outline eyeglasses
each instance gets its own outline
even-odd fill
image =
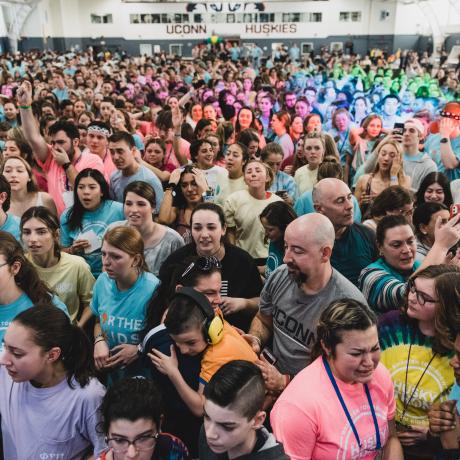
[[[114,452],[118,453],[122,453],[128,450],[130,445],[133,445],[137,451],[147,451],[152,450],[155,446],[159,433],[156,433],[152,435],[143,435],[136,438],[132,441],[126,438],[117,437],[109,438],[105,439],[106,443]]]
[[[7,262],[0,264],[0,268],[6,265],[8,265],[8,262]]]
[[[423,306],[427,303],[436,303],[437,301],[438,300],[433,299],[422,292],[418,291],[415,285],[415,279],[410,279],[408,282],[408,286],[409,292],[416,295],[417,302],[422,306]]]
[[[396,211],[399,213],[399,214],[405,217],[409,217],[413,215],[414,210],[413,206],[412,208],[407,210],[402,208]]]
[[[195,261],[190,264],[185,270],[181,276],[182,279],[186,277],[194,268],[198,269],[199,271],[208,272],[214,269],[221,269],[222,267],[221,262],[214,256],[208,256],[206,257],[200,257]]]

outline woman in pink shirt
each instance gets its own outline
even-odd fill
[[[271,412],[271,423],[277,440],[283,443],[286,452],[292,460],[375,459],[383,449],[381,458],[385,460],[403,460],[403,454],[394,423],[395,405],[393,386],[389,372],[379,363],[380,351],[375,314],[366,306],[349,298],[333,302],[323,312],[318,323],[316,342],[312,350],[313,362],[296,376],[279,398]]]

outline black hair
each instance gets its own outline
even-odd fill
[[[197,328],[202,329],[206,318],[203,312],[192,298],[182,295],[175,295],[169,304],[168,309],[164,323],[169,333],[173,335],[177,335],[191,330]]]
[[[7,196],[5,201],[2,204],[2,208],[5,213],[9,210],[11,201],[11,187],[4,175],[0,174],[0,193],[4,193],[5,192]]]
[[[223,365],[212,377],[204,390],[204,395],[206,399],[221,407],[237,411],[239,415],[243,416],[249,420],[256,416],[259,411],[263,410],[263,406],[265,395],[265,386],[261,371],[256,365],[248,361],[238,360],[233,360]]]
[[[297,218],[297,214],[292,207],[283,201],[278,201],[268,204],[264,209],[259,216],[260,219],[265,218],[270,225],[275,226],[281,231],[282,237],[277,241],[273,242],[284,254],[284,236],[287,226],[293,221]]]
[[[433,214],[434,214],[442,210],[446,210],[448,209],[444,204],[431,202],[424,202],[415,208],[413,215],[413,219],[414,231],[416,236],[419,241],[424,241],[425,237],[421,230],[421,225],[428,225]]]
[[[69,317],[61,310],[53,306],[43,305],[37,305],[22,312],[16,316],[13,322],[31,330],[35,344],[47,351],[55,347],[59,347],[61,351],[59,359],[67,373],[67,382],[70,387],[74,388],[72,380],[74,378],[82,388],[86,386],[94,374],[94,363],[92,346],[87,336],[83,330],[77,326],[72,324]]]
[[[162,109],[164,110],[159,111],[157,115],[156,121],[156,125],[158,128],[166,131],[173,128],[172,118],[172,114],[171,110],[167,109]]]
[[[108,140],[112,143],[121,142],[125,142],[131,149],[135,147],[135,142],[133,137],[130,133],[123,131],[117,131],[110,136]]]
[[[200,149],[202,145],[206,143],[212,146],[209,140],[205,139],[197,139],[190,144],[190,156],[192,161],[195,163]],[[216,137],[218,137],[217,134]]]
[[[102,173],[96,169],[86,168],[79,172],[75,179],[73,195],[74,195],[74,202],[69,211],[67,218],[67,223],[70,229],[74,230],[78,228],[82,228],[82,222],[84,214],[86,210],[82,204],[78,196],[78,186],[80,181],[84,178],[89,177],[95,180],[100,186],[102,196],[101,199],[101,204],[110,198],[109,193],[109,187]]]
[[[205,128],[212,125],[212,121],[208,119],[202,118],[197,123],[194,130],[194,134],[195,138],[198,138],[199,134],[200,135],[204,128]]]
[[[189,164],[184,166],[181,173],[179,183],[174,187],[175,197],[174,195],[172,206],[180,209],[184,209],[187,207],[187,203],[183,193],[181,185],[182,179],[185,174],[194,174],[193,170],[194,166]]]
[[[376,232],[376,239],[378,247],[383,245],[387,230],[397,227],[402,226],[408,226],[412,228],[404,216],[400,215],[386,215],[378,222]]]
[[[448,207],[453,204],[453,199],[448,178],[442,173],[438,172],[431,172],[425,176],[419,187],[419,188],[416,194],[416,203],[419,205],[425,202],[424,196],[427,189],[429,187],[435,183],[437,183],[443,188],[444,196],[444,204]]]
[[[102,426],[105,435],[109,433],[110,424],[114,421],[121,419],[126,419],[133,422],[140,419],[149,419],[153,421],[160,432],[163,409],[162,411],[162,399],[161,394],[156,384],[152,381],[144,378],[137,377],[122,380],[109,387],[101,403],[100,410],[103,419]]]
[[[59,120],[50,126],[48,130],[48,135],[51,136],[56,134],[60,131],[64,131],[67,136],[73,141],[75,139],[80,139],[80,134],[78,129],[74,123],[66,121]]]

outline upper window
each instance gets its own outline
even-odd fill
[[[99,15],[91,14],[91,23],[98,24],[104,24],[113,23],[113,19],[112,14],[103,15]]]

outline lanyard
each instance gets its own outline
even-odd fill
[[[436,353],[433,354],[427,365],[423,371],[410,396],[406,402],[406,398],[408,374],[410,358],[411,352],[412,342],[409,347],[406,368],[405,382],[404,391],[403,410],[400,421],[402,423],[410,403],[427,370],[436,356]]]
[[[341,394],[336,381],[334,377],[329,364],[327,360],[323,356],[323,362],[328,376],[332,384],[350,426],[353,432],[359,447],[361,448],[361,442],[356,428],[343,398]],[[381,450],[381,442],[379,429],[373,404],[369,389],[367,384],[364,384],[365,391],[370,408],[373,420],[376,433],[376,450]]]

